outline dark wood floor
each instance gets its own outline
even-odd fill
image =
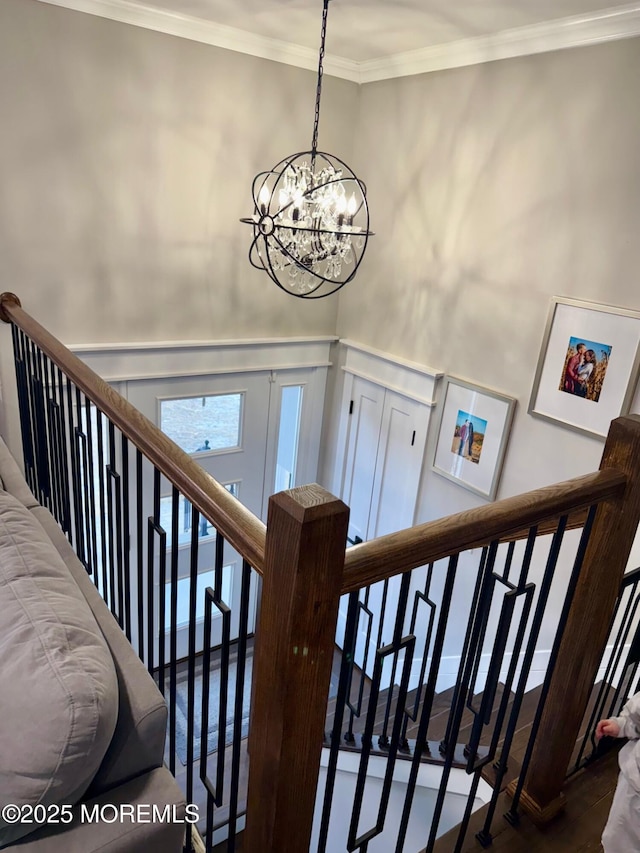
[[[517,827],[512,827],[502,816],[511,806],[506,793],[501,794],[493,828],[493,842],[489,850],[494,853],[598,853],[602,850],[600,839],[609,812],[618,774],[617,751],[613,750],[592,765],[574,775],[567,783],[565,790],[567,801],[566,809],[545,827],[538,827],[524,815]],[[475,838],[475,833],[482,827],[485,809],[480,809],[472,818],[465,842],[460,853],[480,853],[484,849]],[[452,853],[458,835],[453,831],[438,840],[434,853]]]

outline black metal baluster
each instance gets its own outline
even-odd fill
[[[231,611],[222,599],[222,570],[224,543],[222,536],[217,532],[214,574],[214,589],[206,588],[203,667],[202,723],[200,758],[200,777],[207,791],[207,814],[211,816],[207,821],[205,840],[206,853],[211,853],[213,846],[213,829],[214,805],[219,807],[223,804],[224,788],[224,767],[225,763],[229,670]],[[216,780],[214,786],[208,775],[208,739],[210,712],[210,690],[212,609],[215,605],[222,617],[222,629],[220,651],[220,690],[218,712],[218,736],[216,762]],[[234,737],[238,734],[234,730]]]
[[[356,741],[353,731],[354,719],[360,717],[362,710],[366,672],[368,663],[373,621],[373,613],[367,606],[369,595],[369,588],[367,588],[364,602],[358,601],[358,627],[360,623],[360,613],[364,613],[368,621],[365,639],[362,665],[360,675],[360,681],[358,689],[358,698],[355,707],[351,701],[351,690],[353,678],[353,672],[355,664],[355,646],[353,654],[349,663],[350,667],[347,697],[347,706],[350,710],[348,727],[344,737],[346,743],[352,744]]]
[[[155,671],[154,656],[155,639],[154,635],[155,611],[154,589],[155,585],[155,551],[154,547],[156,534],[160,537],[159,552],[160,561],[164,552],[166,558],[166,533],[160,524],[160,471],[154,467],[153,494],[153,514],[148,518],[147,531],[147,664],[148,670],[153,677]],[[197,540],[196,542],[196,563],[197,561]],[[160,589],[158,593],[164,593]],[[195,609],[193,615],[195,621]],[[188,802],[192,801],[188,798]]]
[[[106,490],[105,477],[106,466],[105,462],[103,428],[103,416],[101,410],[96,409],[96,427],[98,450],[98,476],[100,519],[100,547],[102,594],[107,604],[110,600],[108,576],[107,541],[107,522],[105,494]],[[99,581],[96,576],[96,584]]]
[[[25,352],[25,334],[12,323],[12,331],[18,400],[20,416],[20,422],[25,478],[31,490],[35,494],[36,489],[35,482],[33,434],[31,420],[31,412],[29,396],[29,384],[27,372],[27,364]]]
[[[60,430],[61,487],[62,491],[63,515],[61,521],[62,528],[70,542],[72,535],[71,506],[69,473],[70,463],[70,456],[66,425],[65,410],[65,401],[64,380],[62,371],[59,367],[57,371],[58,379],[58,383]]]
[[[106,498],[107,506],[108,549],[109,586],[110,592],[109,601],[111,611],[115,618],[119,619],[117,607],[117,599],[118,591],[116,585],[116,554],[117,550],[116,541],[117,534],[114,528],[115,521],[114,502],[114,488],[118,490],[118,479],[115,455],[115,427],[109,420],[108,425],[108,460],[106,468],[106,478],[107,494]]]
[[[47,391],[47,417],[49,428],[49,467],[51,474],[51,512],[57,522],[61,524],[62,514],[62,500],[61,496],[62,478],[60,447],[59,408],[56,395],[55,373],[53,363],[49,357],[44,356],[44,378]]]
[[[248,563],[243,560],[239,617],[239,633],[237,649],[237,659],[234,716],[234,726],[232,752],[229,815],[229,834],[227,844],[228,853],[235,853],[236,846],[237,820],[241,816],[238,812],[238,802],[240,767],[240,760],[242,737],[242,721],[247,652],[247,635],[249,611],[251,576],[252,570]]]
[[[28,375],[30,390],[31,419],[33,432],[34,453],[35,493],[39,501],[43,501],[43,494],[41,484],[41,471],[42,463],[41,440],[41,431],[39,419],[37,363],[37,350],[35,344],[31,339],[27,339],[28,343]]]
[[[175,485],[172,489],[171,537],[170,588],[170,643],[169,654],[170,664],[169,743],[169,758],[171,771],[175,776],[176,744],[176,713],[177,691],[177,618],[178,596],[179,519],[180,494]]]
[[[123,544],[122,481],[120,473],[114,470],[110,473],[113,481],[113,494],[115,501],[115,534],[114,538],[115,548],[115,564],[117,595],[117,618],[120,626],[124,631],[124,603],[125,599],[124,592]]]
[[[490,660],[486,683],[480,708],[476,711],[471,704],[467,705],[474,714],[474,720],[471,736],[466,749],[468,760],[467,773],[480,769],[494,759],[500,735],[510,698],[511,687],[513,682],[533,600],[536,585],[528,584],[522,588],[513,587],[505,594]],[[479,745],[483,727],[488,726],[491,721],[499,677],[504,661],[507,640],[509,635],[518,597],[524,600],[511,655],[511,659],[505,680],[504,692],[498,708],[492,739],[486,755],[479,757]],[[503,774],[506,770],[506,760],[507,754],[503,749],[502,760],[504,765]]]
[[[532,661],[537,647],[537,643],[566,526],[566,517],[562,517],[559,522],[550,547],[526,646],[520,671],[520,675],[508,721],[499,761],[494,765],[496,772],[493,794],[489,804],[484,826],[475,836],[484,847],[491,845],[492,838],[490,830],[504,776],[508,768],[508,758],[515,733]],[[533,526],[529,532],[519,582],[519,587],[524,588],[529,570],[537,535],[537,527]],[[516,639],[516,649],[521,648],[529,612],[528,607],[523,615],[520,630]],[[509,687],[514,677],[517,666],[517,656],[515,650],[507,682]]]
[[[55,509],[54,516],[59,525],[64,525],[64,479],[65,459],[63,453],[61,426],[61,407],[59,399],[59,391],[57,380],[56,368],[52,360],[47,357],[46,362],[48,367],[47,376],[47,382],[49,390],[48,415],[50,430],[50,441],[51,469],[53,473],[52,481],[53,505]]]
[[[469,746],[469,756],[468,771],[477,770],[493,759],[497,749],[502,727],[509,703],[512,684],[518,667],[519,658],[527,627],[536,585],[527,582],[531,561],[536,540],[537,528],[533,527],[529,532],[521,569],[518,585],[514,586],[505,580],[506,572],[502,580],[512,591],[506,595],[517,596],[524,596],[524,602],[511,655],[511,660],[505,681],[504,693],[499,707],[492,740],[486,758],[480,762],[475,758],[478,748],[479,737],[473,734]],[[500,760],[493,764],[501,782],[507,769],[507,761],[510,748],[510,739],[505,739]],[[517,709],[513,716],[514,726],[519,713],[521,699],[524,692],[524,684],[521,684],[522,694],[514,696],[513,706]],[[492,660],[501,657],[505,653],[503,648],[496,650],[500,631],[498,630]],[[510,565],[514,550],[510,546],[508,560]],[[499,790],[500,785],[496,785],[494,790]],[[480,718],[482,723],[482,712]]]
[[[483,550],[471,609],[455,687],[451,710],[445,735],[440,747],[442,754],[446,753],[451,743],[455,743],[457,732],[455,721],[459,708],[462,715],[462,707],[466,702],[469,683],[475,683],[480,659],[480,652],[487,624],[495,580],[493,576],[493,571],[499,542],[493,541],[488,548]],[[468,662],[473,659],[466,687],[462,687],[464,680],[463,673],[468,669]]]
[[[398,748],[400,730],[402,722],[402,714],[396,713],[388,754],[376,825],[356,838],[366,782],[371,745],[384,659],[389,656],[395,657],[404,649],[404,662],[398,697],[398,706],[403,708],[406,699],[416,637],[407,634],[397,645],[394,643],[377,649],[369,707],[354,798],[354,803],[348,837],[347,850],[360,850],[364,853],[372,839],[383,832],[387,812]]]
[[[503,581],[502,577],[494,570],[498,552],[499,543],[495,542],[490,545],[487,556],[486,567],[487,589],[485,595],[480,597],[479,604],[480,617],[470,684],[466,704],[468,709],[473,710],[472,706],[486,635],[496,583],[501,581],[513,590],[513,585]],[[515,601],[511,598],[507,598],[503,605],[499,628],[499,637],[504,640],[505,647],[507,641],[510,618]],[[485,708],[480,716],[485,717],[487,701],[492,706],[496,690],[500,667],[498,666],[497,673],[491,673],[495,678],[495,685],[493,690],[483,689],[483,704]]]
[[[157,680],[160,691],[165,695],[165,669],[166,645],[166,594],[167,572],[167,549],[166,532],[161,527],[160,541],[158,553],[158,559],[159,563],[158,572],[158,631],[157,635],[158,645],[158,676]],[[158,516],[156,516],[159,520],[159,505],[158,508]]]
[[[348,695],[351,683],[353,659],[355,654],[356,636],[361,604],[358,592],[354,592],[349,595],[343,650],[340,669],[333,727],[332,729],[322,813],[319,834],[317,853],[326,853],[326,849],[339,753],[344,712],[347,705]]]
[[[205,612],[203,662],[202,717],[200,751],[200,778],[207,791],[207,810],[208,818],[206,826],[205,843],[206,853],[210,853],[213,847],[213,830],[214,806],[221,806],[224,792],[224,765],[226,749],[226,736],[229,666],[230,636],[230,623],[231,611],[211,587],[205,589]],[[220,691],[218,711],[218,739],[216,753],[216,781],[215,786],[208,776],[208,742],[210,711],[210,686],[212,627],[212,614],[213,607],[217,608],[222,617],[222,637],[220,665]]]
[[[195,671],[196,637],[197,586],[198,576],[199,524],[199,513],[192,505],[189,583],[188,652],[187,685],[187,718],[186,799],[189,804],[193,799],[194,775],[194,742],[195,720]],[[190,836],[187,840],[187,851],[192,850]]]
[[[98,562],[97,535],[96,529],[97,525],[95,495],[95,468],[92,406],[89,399],[85,397],[85,409],[87,440],[88,473],[87,480],[89,505],[87,511],[89,521],[87,534],[88,546],[90,558],[90,570],[93,577],[97,578]]]
[[[231,610],[222,598],[224,550],[225,540],[220,533],[216,532],[214,576],[214,590],[215,602],[223,617],[221,645],[221,660],[220,664],[221,672],[221,689],[218,730],[219,734],[216,770],[216,782],[215,805],[221,806],[223,798],[225,757],[226,751],[226,737],[221,749],[220,740],[220,733],[226,730],[228,695],[229,655],[230,650]],[[224,730],[222,725],[224,720]]]
[[[521,772],[512,800],[510,808],[504,817],[511,823],[517,823],[519,803],[530,762],[534,744],[537,736],[552,675],[554,670],[560,644],[585,554],[592,528],[597,506],[592,506],[589,511],[580,540],[576,557],[554,641],[538,707],[532,724],[532,728],[522,765]],[[562,523],[566,520],[563,516]]]
[[[122,472],[122,536],[124,583],[124,627],[127,638],[131,643],[132,637],[131,610],[131,570],[130,559],[131,549],[130,526],[129,457],[129,441],[123,434],[121,438]]]
[[[137,448],[136,453],[136,543],[137,565],[137,631],[138,654],[143,662],[145,658],[144,605],[145,596],[144,583],[144,568],[143,515],[144,511],[143,500],[143,457],[141,451]]]
[[[443,748],[444,761],[441,778],[426,849],[430,851],[435,843],[447,791],[447,786],[454,760],[457,739],[466,701],[465,697],[471,692],[470,685],[475,682],[487,625],[495,579],[493,572],[498,543],[492,542],[489,549],[480,585],[480,593],[469,619],[471,630],[467,659],[461,662],[457,684],[457,699],[450,714],[446,741]]]
[[[43,376],[42,352],[32,341],[33,371],[33,395],[35,414],[38,496],[41,504],[49,509],[51,508],[51,488],[49,462],[48,436],[45,397],[45,386]]]
[[[77,464],[77,446],[75,421],[74,412],[74,401],[73,385],[67,376],[66,383],[67,415],[69,442],[69,453],[71,465],[71,496],[73,527],[72,535],[69,540],[78,554],[77,546],[79,534],[82,524],[82,520],[79,514],[79,474]]]
[[[399,829],[395,853],[403,853],[404,846],[419,769],[421,756],[425,748],[428,726],[434,699],[437,680],[447,627],[457,568],[459,555],[454,555],[449,558],[440,607],[440,613],[433,646],[432,657],[416,741]]]
[[[405,618],[410,586],[413,572],[406,572],[401,576],[401,580],[393,636],[393,645],[397,646],[400,641]],[[387,699],[381,734],[379,738],[379,744],[383,749],[389,746],[388,730],[394,693],[394,687],[398,658],[396,654],[393,659],[390,680],[389,693]],[[404,704],[398,700],[396,707],[396,716],[404,711]]]
[[[416,722],[424,685],[424,678],[428,661],[428,651],[430,647],[436,609],[436,604],[428,597],[430,590],[433,572],[433,563],[430,563],[427,568],[424,589],[415,593],[414,602],[408,633],[415,634],[420,601],[424,602],[429,609],[429,614],[427,628],[425,632],[425,641],[423,649],[422,660],[418,681],[413,709],[405,708],[403,725],[401,732],[401,740],[402,748],[408,748],[408,743],[406,735],[409,721]],[[429,753],[428,743],[425,743],[425,750]]]
[[[35,496],[39,496],[37,476],[37,442],[35,409],[33,379],[33,374],[31,340],[23,333],[21,333],[24,347],[24,371],[26,383],[26,396],[28,416],[29,432],[29,442],[31,461],[31,477],[30,486],[32,491]]]
[[[87,475],[86,471],[87,449],[87,440],[82,421],[82,398],[80,390],[75,386],[75,410],[77,421],[77,425],[74,430],[74,445],[76,482],[74,488],[74,498],[76,506],[76,517],[77,521],[76,534],[76,554],[88,572],[90,567],[87,557],[86,537],[87,523],[87,513],[85,509],[87,500]]]
[[[472,628],[474,623],[474,617],[477,610],[480,598],[482,582],[485,577],[485,571],[488,554],[488,547],[482,549],[479,566],[471,602],[471,616],[468,621],[467,628],[460,659],[459,672],[454,686],[451,707],[452,711],[456,707],[459,700],[459,677],[469,652]],[[443,754],[451,737],[451,723],[449,719],[444,737],[439,748]]]

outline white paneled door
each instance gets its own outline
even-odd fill
[[[341,498],[351,507],[350,538],[358,537],[364,540],[412,526],[420,481],[430,409],[422,403],[359,377],[354,377],[349,402],[347,450]]]
[[[348,419],[342,498],[351,508],[349,538],[351,544],[410,527],[413,523],[419,489],[430,409],[425,404],[355,375],[351,381],[350,393],[345,399],[346,410],[342,415]],[[368,625],[365,611],[361,612],[355,662],[371,676],[377,646],[391,641],[397,606],[399,579],[394,577],[387,585],[375,584],[366,594],[366,606],[371,615],[371,629],[369,647],[365,648]],[[338,637],[346,619],[347,599],[341,602]]]

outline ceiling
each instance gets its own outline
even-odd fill
[[[331,0],[329,7],[326,70],[361,81],[417,72],[414,63],[429,60],[423,70],[431,70],[436,57],[438,68],[589,43],[640,34],[640,2],[623,5],[606,0]],[[322,0],[39,0],[155,29],[310,68],[317,62],[322,7]]]

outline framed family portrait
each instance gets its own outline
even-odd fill
[[[478,494],[493,500],[496,494],[516,401],[510,397],[452,376],[445,376],[443,386],[443,396],[437,430],[437,440],[432,468],[439,474]]]
[[[640,311],[625,309],[570,299],[556,297],[552,301],[542,344],[528,410],[533,415],[562,424],[572,429],[596,436],[606,436],[612,419],[628,412],[636,385],[640,363]]]

